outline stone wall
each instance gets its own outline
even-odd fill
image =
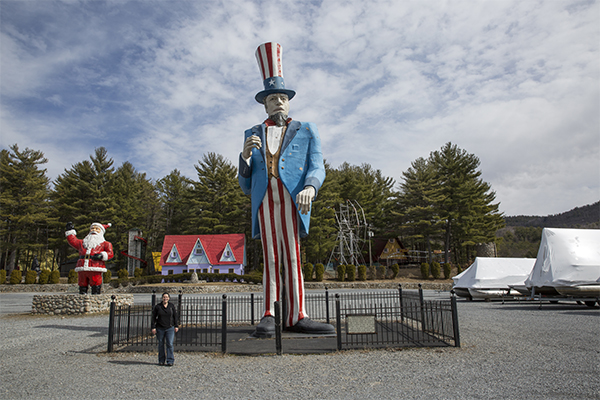
[[[102,294],[115,294],[119,296],[126,293],[150,293],[154,290],[159,297],[165,290],[173,296],[177,295],[180,289],[184,293],[217,293],[262,292],[262,284],[207,284],[200,283],[194,284],[144,285],[131,285],[113,288],[109,285],[103,285]],[[305,289],[325,290],[325,286],[330,289],[397,289],[400,282],[403,289],[413,290],[418,288],[418,282],[379,281],[360,281],[348,282],[328,281],[326,282],[305,282]],[[17,292],[64,292],[68,295],[78,293],[78,286],[74,284],[22,285],[0,285],[0,293]],[[421,283],[424,290],[436,290],[449,291],[452,287],[452,282],[423,281]]]
[[[32,302],[32,314],[42,314],[53,315],[68,314],[66,315],[97,313],[109,311],[113,295],[109,294],[92,295],[68,294],[61,294],[57,295],[34,295]],[[133,305],[134,299],[132,294],[120,294],[115,296],[115,303],[118,305]]]

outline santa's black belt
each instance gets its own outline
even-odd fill
[[[89,255],[79,256],[79,259],[84,259],[91,260],[92,255],[91,254]]]

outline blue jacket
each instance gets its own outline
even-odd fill
[[[278,170],[280,179],[296,204],[296,195],[307,186],[313,186],[317,194],[325,178],[325,173],[320,138],[316,126],[312,123],[306,123],[292,120],[288,126],[283,141],[278,162]],[[252,238],[260,238],[260,225],[258,221],[258,211],[267,190],[268,176],[265,151],[266,147],[266,137],[265,133],[266,125],[262,124],[253,127],[245,131],[244,142],[250,135],[257,135],[261,140],[262,146],[259,150],[253,149],[249,165],[243,160],[240,153],[238,178],[240,186],[245,194],[251,195],[252,213]],[[310,212],[306,215],[298,213],[300,224],[300,237],[308,235],[310,220]]]

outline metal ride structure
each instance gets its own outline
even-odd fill
[[[337,243],[331,254],[327,265],[330,266],[333,258],[336,264],[355,265],[366,264],[362,252],[364,246],[368,239],[369,229],[363,209],[356,200],[346,200],[346,203],[339,203],[339,210],[335,213],[338,232],[336,240]]]

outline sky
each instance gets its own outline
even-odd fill
[[[597,1],[495,1],[389,0],[307,1],[303,0],[152,1],[2,0],[0,4],[0,149],[13,145],[42,151],[49,162],[43,165],[52,181],[76,163],[89,159],[98,147],[105,147],[117,167],[126,161],[155,181],[177,169],[188,178],[197,178],[195,167],[207,152],[218,153],[237,165],[245,130],[265,119],[264,107],[253,99],[264,87],[254,54],[260,44],[273,41],[282,44],[285,85],[298,93],[290,102],[290,117],[317,124],[326,161],[334,168],[345,162],[354,165],[367,164],[401,184],[403,174],[417,158],[425,157],[450,142],[480,159],[481,178],[491,185],[504,215],[553,215],[600,200],[600,7]]]

